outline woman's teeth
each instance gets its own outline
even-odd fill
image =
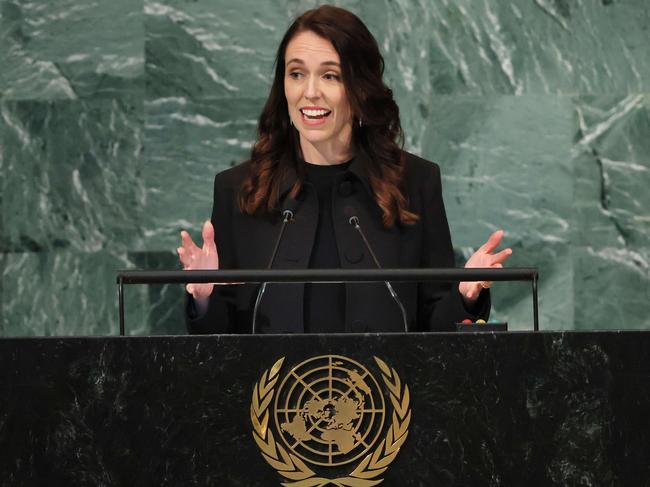
[[[300,109],[301,113],[307,118],[312,119],[318,119],[323,118],[331,113],[331,111],[323,110],[312,110]]]

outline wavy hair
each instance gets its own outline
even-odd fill
[[[242,212],[249,214],[274,214],[278,208],[281,184],[291,171],[299,176],[290,191],[290,196],[296,198],[302,186],[304,173],[300,166],[299,132],[291,124],[284,88],[286,46],[297,33],[310,31],[331,42],[341,61],[342,80],[353,115],[352,142],[356,156],[363,155],[364,167],[372,188],[375,200],[382,212],[382,222],[386,228],[396,224],[413,224],[419,217],[408,210],[408,202],[401,187],[404,164],[402,149],[403,136],[398,107],[393,98],[392,91],[383,82],[384,62],[375,39],[360,19],[345,9],[327,5],[305,12],[294,21],[283,37],[276,55],[274,80],[267,100],[259,119],[257,141],[252,148],[249,173],[242,185],[239,195],[239,206]]]

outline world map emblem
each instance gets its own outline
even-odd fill
[[[282,485],[296,487],[336,485],[361,487],[377,485],[383,481],[380,477],[394,460],[407,437],[411,414],[408,386],[402,384],[397,372],[377,357],[373,357],[381,380],[377,380],[368,368],[359,362],[340,355],[322,355],[305,360],[286,371],[282,370],[284,358],[279,359],[272,367],[264,371],[253,392],[250,412],[253,426],[253,437],[266,461],[287,481]]]

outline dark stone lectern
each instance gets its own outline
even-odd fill
[[[338,479],[339,485],[375,485],[381,478],[386,486],[650,485],[650,422],[650,332],[568,332],[466,334],[233,336],[121,338],[0,339],[0,484],[4,486],[234,486],[324,485],[323,479]]]

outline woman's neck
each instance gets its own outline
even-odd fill
[[[301,137],[300,141],[300,145],[303,159],[310,164],[321,165],[335,165],[347,162],[353,157],[354,152],[351,144],[334,144],[330,143],[316,144],[307,141]]]

